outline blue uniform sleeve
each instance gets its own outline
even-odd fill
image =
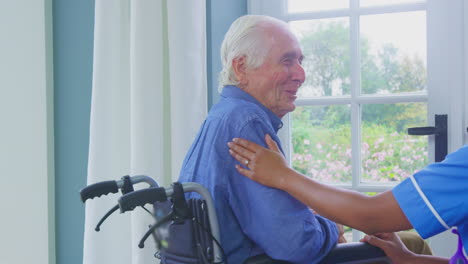
[[[393,188],[392,192],[400,207],[407,218],[414,228],[419,234],[422,238],[426,239],[434,234],[439,233],[445,231],[445,229],[433,214],[428,206],[418,192],[412,182],[410,178],[408,178],[394,188]]]
[[[244,233],[260,247],[266,254],[275,259],[296,263],[317,263],[326,255],[337,242],[338,231],[335,223],[325,218],[313,214],[309,208],[284,191],[263,186],[234,171],[229,180],[230,195],[229,201],[233,211]],[[269,133],[274,139],[278,140],[273,131],[269,130],[267,126],[260,121],[251,121],[247,126],[243,128],[238,136],[254,142],[265,147],[264,138],[265,133]]]
[[[404,181],[394,188],[392,192],[402,210],[410,222],[422,237],[425,238],[435,235],[453,226],[464,227],[468,218],[468,146],[465,146],[455,152],[448,155],[445,160],[439,163],[434,163],[430,165],[418,172],[412,177]]]

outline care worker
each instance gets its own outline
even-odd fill
[[[373,235],[364,237],[363,241],[382,248],[394,263],[448,263],[448,259],[432,256],[416,255],[406,250],[396,235],[387,233],[414,228],[423,238],[428,238],[456,226],[462,238],[465,249],[468,253],[468,145],[467,145],[448,155],[442,162],[429,165],[390,190],[374,196],[369,196],[353,191],[338,188],[323,184],[299,173],[289,167],[275,142],[266,134],[265,139],[269,149],[264,148],[252,142],[238,138],[228,143],[230,154],[244,166],[236,165],[237,170],[245,176],[264,185],[284,190],[326,218]]]

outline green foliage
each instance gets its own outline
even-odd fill
[[[426,122],[427,111],[424,104],[420,103],[401,103],[397,104],[378,104],[364,105],[362,111],[362,118],[363,122],[369,125],[375,124],[384,125],[391,128],[395,131],[400,133],[405,132],[408,127],[415,126],[423,126]]]
[[[427,164],[427,150],[425,138],[417,138],[409,136],[405,132],[399,133],[384,125],[364,124],[361,151],[363,180],[367,182],[379,182],[400,181],[408,177]],[[292,159],[293,168],[300,172],[325,182],[338,183],[349,183],[351,179],[351,133],[349,125],[343,125],[333,128],[322,126],[307,126],[299,125],[293,125],[293,143],[294,153]]]

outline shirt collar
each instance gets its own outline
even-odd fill
[[[259,102],[259,101],[249,94],[236,86],[230,85],[226,85],[222,90],[221,97],[226,98],[234,98],[247,101],[253,103],[257,105],[266,112],[269,117],[275,131],[276,133],[283,125],[283,123],[279,117],[275,115],[272,111]]]

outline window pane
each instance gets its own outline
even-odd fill
[[[385,182],[400,181],[410,176],[420,169],[427,165],[428,160],[427,155],[427,137],[421,136],[409,136],[406,128],[427,125],[427,107],[426,103],[400,103],[396,104],[386,104],[362,105],[362,146],[361,150],[362,158],[362,182]]]
[[[302,47],[305,58],[303,62],[303,66],[306,73],[306,79],[298,94],[299,97],[335,96],[350,95],[350,59],[349,20],[346,18],[336,18],[334,19],[327,19],[296,21],[290,22],[291,28],[298,37]]]
[[[360,25],[361,61],[361,87],[363,94],[383,94],[409,92],[426,91],[426,78],[427,74],[426,59],[426,24],[425,11],[411,12],[376,15],[362,16]]]
[[[292,162],[294,169],[319,181],[330,183],[351,183],[351,146],[350,105],[332,105],[330,106],[307,106],[297,107],[292,114],[292,133],[293,149]]]
[[[424,0],[360,0],[360,6],[364,7],[375,6],[390,5],[403,4],[418,3],[422,3],[426,1]]]
[[[331,0],[321,1],[301,0],[289,0],[288,3],[288,13],[307,12],[321,11],[325,10],[338,9],[348,8],[349,6],[349,0]]]

